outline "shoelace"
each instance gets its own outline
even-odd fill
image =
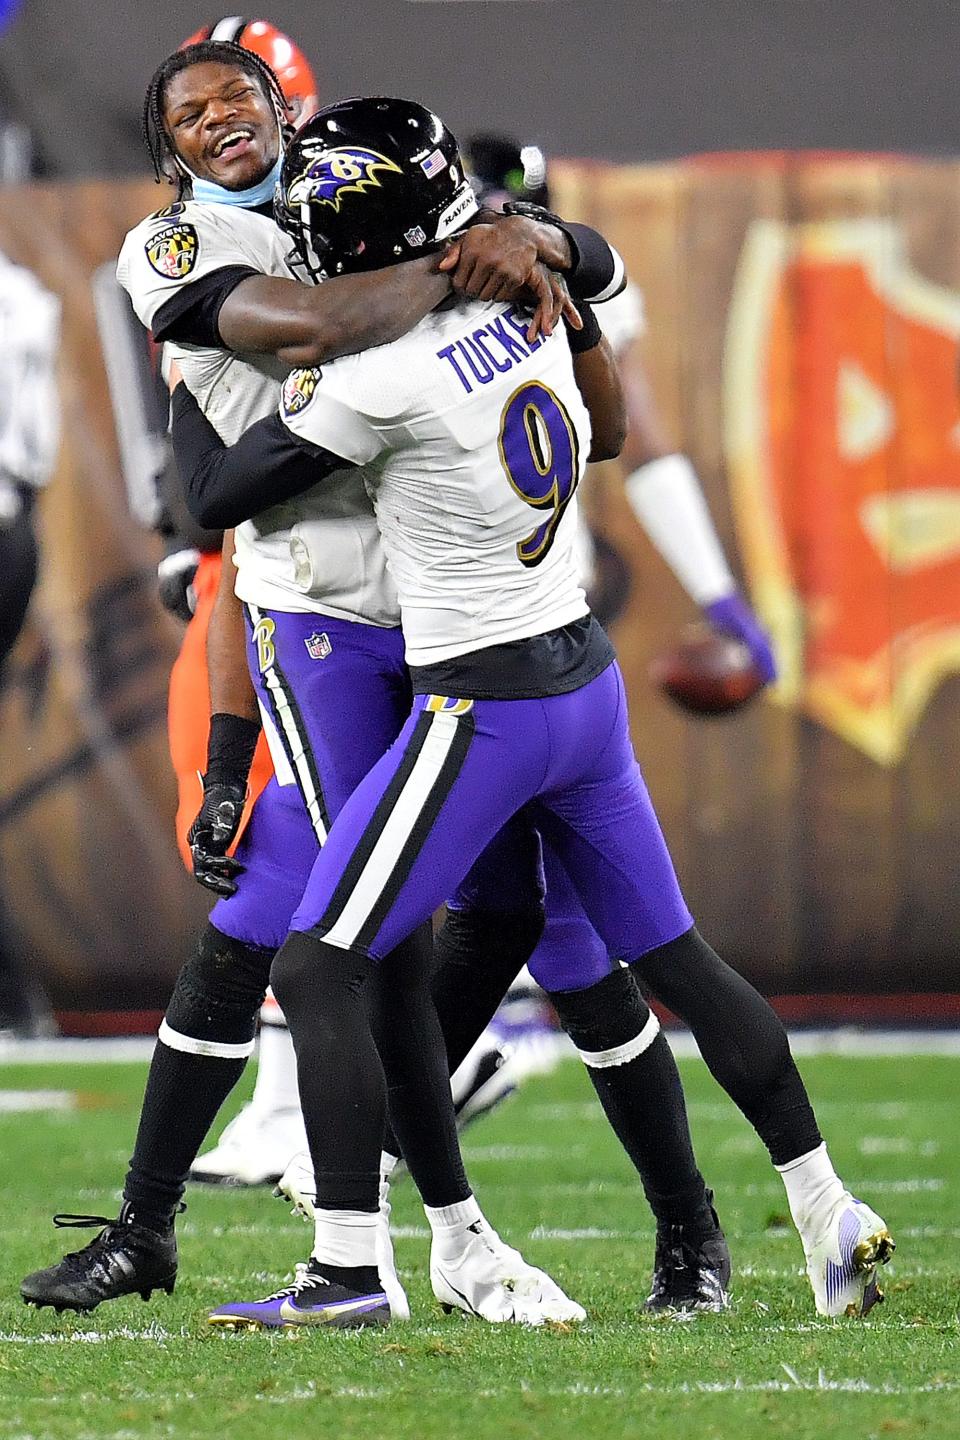
[[[66,1213],[58,1213],[53,1216],[53,1224],[59,1228],[87,1228],[95,1226],[111,1227],[116,1224],[116,1217],[112,1217]]]
[[[117,1228],[117,1217],[61,1213],[53,1216],[53,1223],[59,1228],[87,1228],[95,1226],[102,1227],[101,1233],[78,1251],[69,1252],[62,1257],[61,1264],[84,1258],[91,1249],[103,1241],[108,1243],[111,1236],[111,1232]]]
[[[676,1233],[679,1227],[672,1227],[669,1236],[658,1242],[655,1259],[655,1273],[654,1294],[662,1294],[672,1288],[672,1283],[683,1277],[684,1282],[690,1284],[699,1271],[698,1254],[695,1246],[683,1239],[681,1234]]]
[[[58,1228],[83,1228],[102,1227],[100,1233],[78,1251],[69,1252],[63,1256],[61,1263],[84,1257],[88,1252],[99,1244],[108,1244],[112,1242],[115,1232],[127,1228],[122,1216],[110,1217],[99,1215],[75,1214],[66,1211],[53,1215],[53,1223]],[[180,1215],[187,1207],[181,1201],[175,1213]]]
[[[313,1288],[328,1286],[329,1282],[322,1275],[309,1271],[309,1262],[298,1262],[295,1267],[295,1278],[293,1283],[280,1289],[265,1298],[260,1303],[266,1303],[295,1296]]]

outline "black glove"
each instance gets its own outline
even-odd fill
[[[187,835],[193,859],[194,874],[198,882],[222,897],[232,896],[237,890],[236,877],[244,871],[244,866],[226,853],[237,834],[247,795],[246,784],[210,782],[209,777],[203,777],[204,796],[201,808]]]
[[[158,589],[161,602],[165,609],[187,623],[195,612],[196,598],[193,584],[200,556],[196,548],[181,548],[165,555],[158,565]]]
[[[232,896],[237,890],[236,880],[246,867],[226,853],[237,836],[247,796],[247,778],[260,731],[259,724],[238,716],[220,713],[211,717],[207,772],[202,778],[204,797],[200,810],[189,830],[187,837],[193,859],[194,874],[198,882],[222,897]]]

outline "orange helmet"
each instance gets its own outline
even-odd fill
[[[180,48],[207,40],[228,41],[239,45],[256,54],[268,64],[277,76],[293,123],[299,126],[320,108],[316,79],[308,62],[299,47],[285,34],[268,21],[262,20],[249,21],[240,16],[229,16],[201,29],[186,39]]]

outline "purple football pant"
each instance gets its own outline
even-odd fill
[[[410,711],[411,693],[401,631],[311,614],[266,611],[247,605],[248,663],[257,693],[275,728],[296,783],[281,785],[273,778],[259,799],[235,855],[245,867],[234,896],[217,902],[210,914],[211,923],[220,931],[244,943],[276,949],[284,942],[330,824],[361,780],[394,741]]]
[[[397,740],[363,780],[339,814],[314,865],[291,929],[315,933],[329,944],[382,959],[456,891],[489,844],[505,829],[505,846],[534,823],[554,850],[605,950],[617,960],[629,961],[688,930],[692,923],[630,742],[625,691],[618,665],[613,664],[597,678],[571,694],[526,700],[497,701],[418,696]],[[490,900],[517,886],[531,896],[539,893],[539,857],[528,844],[524,864],[505,874],[489,851],[479,871],[494,873]],[[466,889],[478,896],[487,886],[467,879]]]

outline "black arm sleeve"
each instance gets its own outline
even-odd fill
[[[234,446],[226,446],[183,382],[175,388],[171,403],[171,427],[174,451],[188,510],[197,522],[207,528],[229,528],[245,521],[270,506],[289,499],[311,488],[327,475],[351,463],[294,435],[275,414],[249,427]]]
[[[575,330],[564,317],[564,323],[571,352],[574,355],[585,353],[599,345],[603,337],[602,331],[593,308],[588,302],[581,301],[577,304],[583,327],[579,330]]]
[[[622,290],[626,282],[626,276],[619,258],[601,234],[585,224],[563,222],[561,227],[569,240],[574,254],[572,267],[565,276],[570,294],[575,300],[592,301],[602,297],[607,300]]]
[[[152,332],[156,342],[167,341],[214,347],[223,346],[218,327],[220,309],[227,298],[242,280],[260,273],[252,267],[238,264],[222,267],[179,289],[154,314]]]

